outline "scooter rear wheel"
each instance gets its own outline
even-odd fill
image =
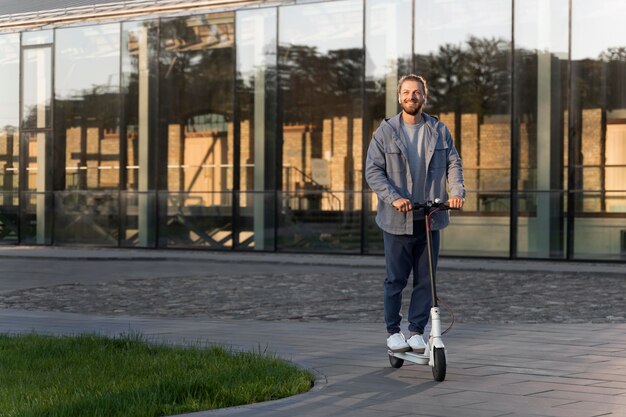
[[[434,348],[433,353],[434,366],[432,367],[432,371],[434,380],[440,382],[444,380],[446,375],[446,358],[444,348]]]
[[[396,368],[400,368],[403,366],[404,362],[404,360],[396,357],[392,355],[389,355],[389,360],[391,367]]]

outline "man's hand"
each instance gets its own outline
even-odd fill
[[[407,212],[412,210],[413,209],[411,201],[407,199],[403,198],[399,198],[392,202],[392,206],[397,210],[401,212]]]
[[[449,207],[457,209],[461,209],[463,206],[464,202],[464,198],[456,196],[452,196],[448,201],[447,204]]]

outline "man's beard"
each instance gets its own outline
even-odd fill
[[[423,106],[424,105],[418,102],[417,103],[411,102],[407,103],[403,102],[401,106],[404,112],[412,116],[413,116],[417,114],[422,110]]]

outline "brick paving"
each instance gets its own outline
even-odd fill
[[[0,308],[111,315],[127,315],[143,317],[197,317],[217,319],[250,318],[272,321],[281,320],[314,321],[380,322],[382,313],[382,289],[383,271],[371,272],[345,269],[324,273],[312,273],[305,271],[286,273],[258,273],[240,274],[235,266],[232,273],[186,276],[183,272],[176,276],[149,278],[118,279],[101,282],[76,282],[41,286],[0,293]],[[605,274],[561,272],[512,272],[476,270],[459,271],[442,269],[439,274],[439,295],[453,311],[456,321],[463,323],[626,323],[626,278],[617,274]]]

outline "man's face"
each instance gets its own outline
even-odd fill
[[[399,102],[404,112],[410,115],[415,115],[422,110],[426,100],[424,93],[423,86],[419,82],[412,80],[407,80],[402,83],[399,96]]]

